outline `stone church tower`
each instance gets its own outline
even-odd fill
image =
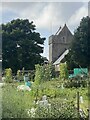
[[[61,27],[55,35],[51,35],[49,38],[49,62],[52,63],[50,62],[54,63],[65,51],[66,50],[68,49],[72,41],[73,37],[72,33],[71,33],[66,24],[65,24],[63,28],[61,30]]]

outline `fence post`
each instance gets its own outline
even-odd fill
[[[35,96],[36,94],[35,98],[35,102],[37,102],[38,98],[38,88],[36,88],[36,92]]]
[[[79,90],[77,93],[77,106],[78,118],[80,117],[79,110],[80,106],[79,105]]]

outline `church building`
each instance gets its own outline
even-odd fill
[[[66,24],[65,24],[63,28],[61,30],[61,26],[55,35],[51,35],[49,38],[49,61],[51,64],[52,62],[54,66],[55,65],[57,72],[59,69],[59,65],[62,61],[66,54],[68,54],[70,45],[72,41],[73,37],[72,33],[71,33]]]

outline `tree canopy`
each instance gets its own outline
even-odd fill
[[[76,30],[75,29],[73,41],[71,47],[69,54],[66,56],[66,61],[67,59],[68,66],[72,68],[73,67],[80,67],[78,66],[85,67],[90,67],[90,19],[87,15],[87,17],[83,17],[80,23],[80,24]]]
[[[40,33],[36,32],[36,26],[32,23],[34,22],[29,22],[29,20],[27,19],[15,19],[17,20],[12,20],[12,21],[5,24],[0,25],[2,26],[2,59],[3,57],[2,65],[3,69],[8,68],[12,68],[13,71],[17,71],[18,69],[22,69],[24,67],[26,69],[34,69],[36,63],[37,64],[41,64],[43,61],[43,57],[39,54],[43,53],[43,46],[45,38],[41,38]]]

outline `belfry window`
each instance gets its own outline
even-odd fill
[[[64,35],[62,38],[62,43],[66,43],[66,37]]]

